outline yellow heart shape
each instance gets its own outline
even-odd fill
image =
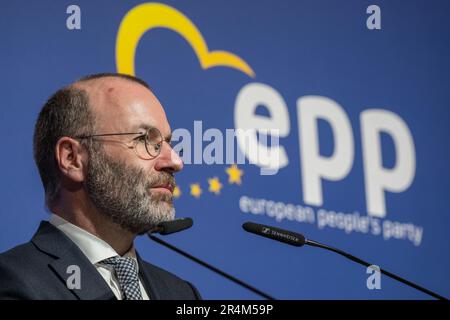
[[[243,60],[238,56],[226,51],[209,51],[208,47],[202,35],[195,25],[183,14],[170,6],[158,3],[146,3],[137,6],[132,9],[126,14],[121,23],[118,32],[116,42],[116,59],[117,71],[120,73],[135,75],[134,61],[136,49],[142,35],[149,30],[156,28],[166,28],[174,31],[181,35],[191,46],[199,59],[201,67],[205,69],[217,66],[223,66],[236,69],[244,73],[253,78],[255,74],[251,67]]]

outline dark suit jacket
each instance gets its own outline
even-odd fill
[[[117,299],[101,275],[77,246],[63,233],[48,222],[43,221],[31,241],[0,254],[0,299]],[[143,284],[151,300],[163,299],[192,300],[201,298],[194,286],[170,273],[142,260],[138,256],[139,270]],[[65,281],[73,274],[67,269],[72,264],[80,267],[80,289],[69,289]]]

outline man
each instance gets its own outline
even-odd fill
[[[200,295],[192,285],[168,272],[141,260],[134,248],[133,242],[135,237],[148,231],[160,223],[174,218],[172,195],[175,186],[174,173],[182,169],[183,163],[170,146],[171,130],[162,106],[144,81],[131,76],[118,74],[96,74],[81,79],[73,84],[58,91],[48,100],[39,114],[34,133],[34,156],[44,186],[47,206],[52,213],[49,222],[42,222],[32,240],[0,255],[0,298],[9,299],[199,299]]]

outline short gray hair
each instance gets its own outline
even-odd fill
[[[56,164],[55,148],[57,141],[64,136],[74,137],[78,135],[88,135],[93,133],[95,124],[94,116],[89,105],[89,99],[86,91],[69,86],[61,89],[51,96],[45,104],[39,114],[35,127],[33,141],[34,157],[45,191],[46,201],[47,205],[53,203],[58,197],[60,189],[60,175],[57,163]],[[88,141],[81,140],[82,144],[88,143]]]
[[[33,142],[34,157],[44,187],[47,206],[58,199],[60,188],[60,174],[55,155],[55,147],[58,140],[63,136],[74,137],[81,135],[90,135],[94,134],[95,126],[95,117],[89,103],[89,98],[86,91],[73,85],[70,85],[59,90],[50,97],[43,107],[39,114],[35,127]],[[119,78],[137,83],[149,89],[149,85],[143,80],[133,76],[125,74],[113,73],[100,73],[81,77],[75,84],[108,77],[112,77]],[[95,151],[99,146],[90,139],[83,139],[79,142],[87,149],[88,153]]]

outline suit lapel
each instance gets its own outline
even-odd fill
[[[154,283],[156,275],[153,275],[148,268],[146,268],[142,260],[137,252],[136,251],[136,255],[139,267],[139,273],[143,284],[150,299],[151,300],[160,300],[161,298],[157,289],[152,283]]]
[[[54,257],[56,259],[49,264],[51,270],[57,274],[63,285],[75,295],[79,299],[86,300],[103,299],[115,299],[114,294],[100,274],[78,247],[66,236],[58,229],[48,222],[43,221],[40,226],[32,241],[39,249]],[[68,289],[67,280],[79,271],[79,288]],[[68,282],[73,284],[73,281]]]

